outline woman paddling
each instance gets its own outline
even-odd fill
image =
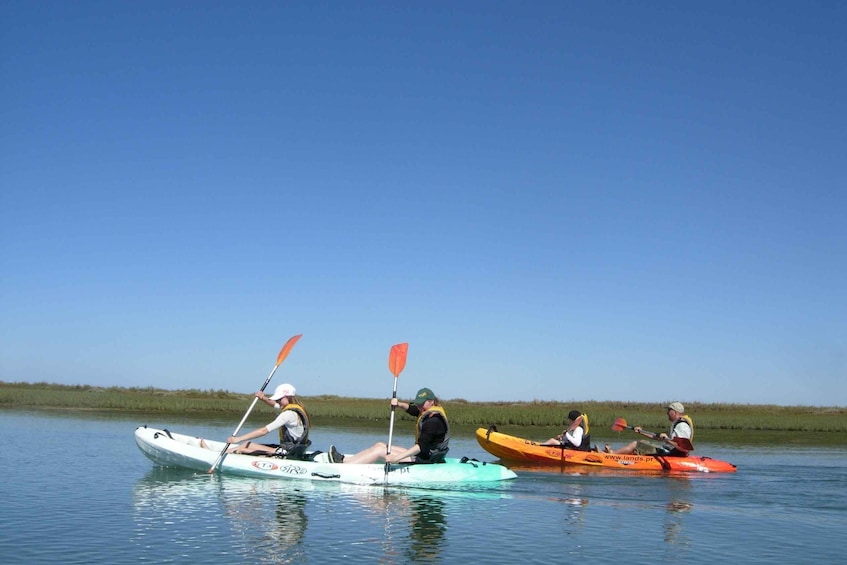
[[[311,443],[308,437],[310,426],[310,421],[306,410],[296,397],[296,390],[293,385],[286,383],[276,387],[273,395],[267,396],[261,391],[255,393],[256,397],[269,405],[281,410],[280,414],[270,423],[265,426],[244,434],[236,436],[230,436],[226,442],[230,444],[239,444],[246,441],[245,445],[234,445],[227,450],[228,453],[255,454],[274,455],[293,458],[300,457]],[[279,428],[280,443],[276,444],[266,444],[249,441],[256,438],[261,437]]]
[[[542,443],[541,445],[557,445],[567,449],[571,449],[583,451],[590,451],[590,439],[588,419],[587,415],[577,410],[571,410],[568,415],[569,426],[561,434]]]
[[[343,455],[331,444],[330,449],[330,461],[334,463],[374,463],[380,461],[391,463],[405,462],[426,463],[435,463],[442,462],[449,448],[449,426],[446,414],[434,393],[428,388],[421,388],[412,403],[406,403],[392,397],[391,406],[398,406],[417,419],[416,426],[416,444],[408,449],[396,446],[391,453],[387,453],[387,445],[381,441],[355,455]]]

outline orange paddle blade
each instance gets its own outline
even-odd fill
[[[694,447],[690,439],[686,438],[677,437],[672,440],[672,442],[679,451],[686,453],[694,450]]]
[[[614,422],[611,427],[613,431],[621,431],[627,428],[628,427],[626,422],[625,419],[621,418],[617,418]]]
[[[391,347],[389,357],[388,365],[390,370],[395,377],[399,376],[400,372],[404,369],[406,362],[408,347],[408,343],[400,343]]]
[[[296,343],[302,336],[302,334],[298,334],[298,335],[291,337],[285,344],[280,351],[277,358],[276,366],[279,366],[283,362],[290,352],[293,347]]]

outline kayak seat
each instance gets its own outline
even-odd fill
[[[285,450],[281,448],[277,449],[271,456],[276,458],[300,460],[308,460],[309,456],[313,457],[313,454],[307,454],[306,449],[311,445],[311,441],[297,445],[288,450]]]

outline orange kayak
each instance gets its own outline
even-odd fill
[[[476,437],[481,447],[498,458],[528,464],[565,467],[576,466],[637,471],[706,472],[736,472],[736,466],[725,461],[699,456],[674,457],[650,455],[628,455],[566,449],[556,446],[545,446],[533,441],[509,435],[485,428],[477,428]]]

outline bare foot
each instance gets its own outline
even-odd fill
[[[203,438],[200,438],[200,442],[199,444],[201,448],[208,449],[208,446]]]
[[[610,444],[606,443],[604,446],[604,452],[607,453],[612,453],[612,450]]]

